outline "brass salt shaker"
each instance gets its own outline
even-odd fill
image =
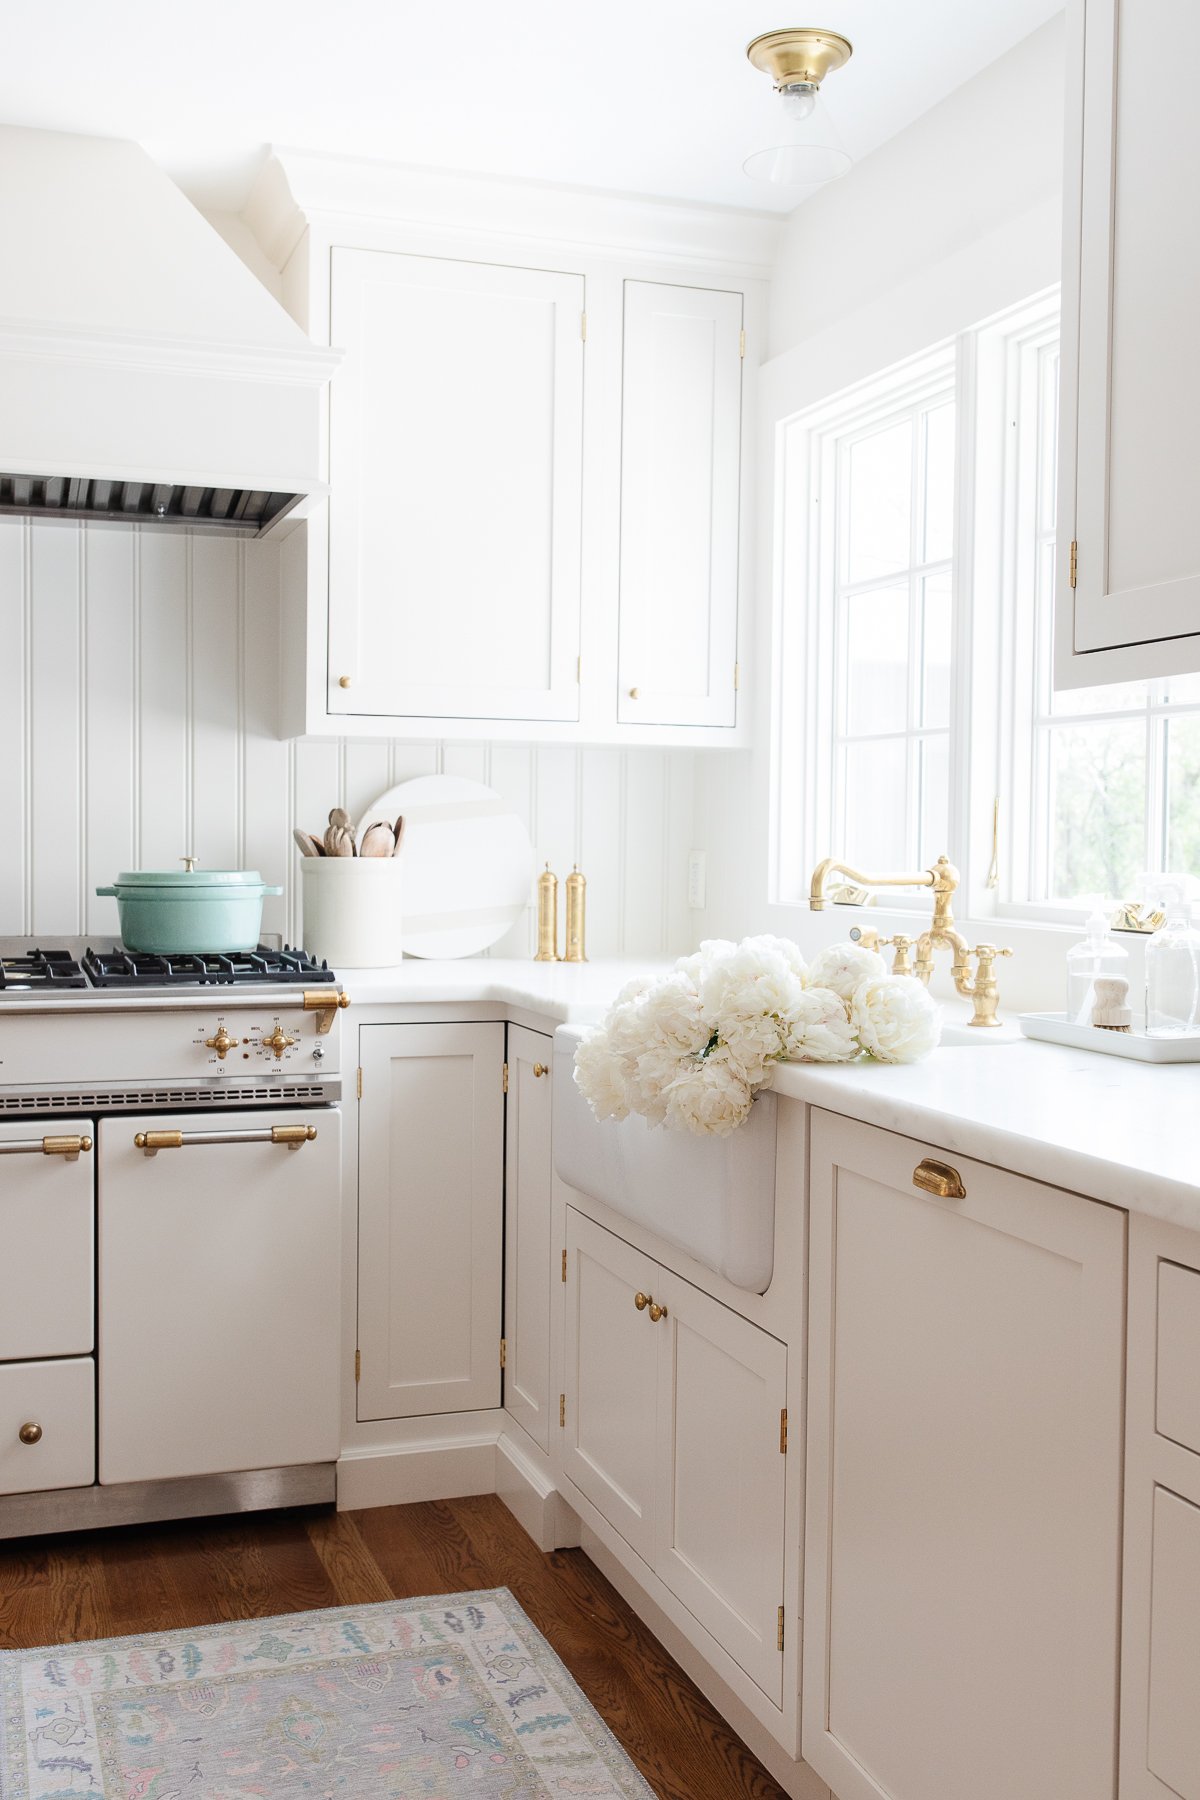
[[[557,950],[558,918],[558,880],[548,862],[537,883],[537,925],[538,945],[535,960],[541,962],[553,962],[559,960]]]
[[[586,880],[576,865],[566,880],[566,928],[564,961],[570,963],[581,963],[587,960],[585,951],[586,913]]]

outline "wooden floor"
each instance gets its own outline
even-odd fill
[[[661,1800],[785,1800],[783,1792],[596,1568],[578,1549],[542,1555],[495,1496],[340,1513],[315,1508],[0,1543],[0,1648],[18,1648],[410,1596],[507,1586],[567,1666]]]

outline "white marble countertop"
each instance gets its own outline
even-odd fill
[[[941,1047],[925,1062],[900,1068],[865,1061],[851,1065],[784,1065],[776,1072],[775,1092],[1096,1198],[1200,1230],[1200,1065],[1150,1065],[1029,1041],[1009,1030],[983,1045]],[[438,962],[410,959],[391,969],[347,971],[343,981],[353,1003],[407,1005],[485,1004],[538,1016],[549,1025],[590,1023],[599,1018],[619,988],[634,975],[670,964],[649,959],[569,965],[485,958]]]

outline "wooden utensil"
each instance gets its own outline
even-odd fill
[[[323,846],[310,834],[300,828],[294,828],[293,833],[294,839],[303,857],[323,856],[325,854]]]
[[[393,829],[388,823],[380,821],[372,823],[364,832],[359,852],[360,856],[389,858],[394,854],[395,844]]]
[[[336,807],[330,810],[328,827],[324,836],[325,853],[329,856],[353,856],[357,854],[353,830],[349,816],[343,809]]]
[[[393,857],[399,853],[405,830],[405,820],[403,815],[397,817],[394,828],[394,846],[392,852]]]

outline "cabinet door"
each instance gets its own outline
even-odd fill
[[[781,1706],[783,1661],[779,1645],[779,1607],[784,1593],[784,1456],[781,1452],[787,1369],[786,1346],[691,1285],[663,1274],[655,1279],[668,1313],[658,1322],[659,1366],[655,1571],[773,1702]]]
[[[366,1025],[360,1029],[362,1096],[359,1105],[359,1342],[361,1361],[357,1416],[364,1421],[497,1407],[500,1403],[503,1189],[503,1024]]]
[[[0,1495],[92,1485],[95,1477],[95,1428],[96,1410],[95,1363],[91,1356],[0,1364]]]
[[[625,283],[622,412],[618,718],[628,723],[733,726],[736,719],[743,296],[737,293],[630,280]]]
[[[111,1483],[331,1461],[338,1455],[340,1115],[336,1108],[304,1111],[127,1117],[102,1120],[98,1133],[99,1344],[99,1480]],[[259,1140],[272,1125],[315,1126],[316,1138],[298,1145]],[[182,1134],[185,1145],[149,1153],[135,1144],[135,1134],[168,1130]]]
[[[653,1505],[656,1477],[655,1451],[659,1338],[647,1305],[636,1305],[636,1297],[652,1296],[659,1266],[570,1207],[567,1212],[568,1271],[565,1332],[566,1356],[564,1469],[580,1490],[647,1563],[653,1563],[655,1547]]]
[[[938,1198],[913,1186],[915,1166],[938,1151],[889,1133],[817,1112],[812,1137],[810,1333],[802,1755],[845,1800],[1098,1800],[1115,1792],[1115,1756],[1125,1220],[1122,1212],[953,1156],[966,1198]]]
[[[340,248],[332,252],[332,341],[346,352],[331,389],[328,708],[331,713],[573,721],[578,715],[584,280],[580,275]]]
[[[1195,204],[1195,172],[1200,160],[1200,113],[1195,104],[1193,72],[1200,58],[1200,10],[1187,0],[1074,0],[1068,57],[1073,97],[1067,138],[1080,156],[1078,189],[1068,182],[1063,310],[1064,363],[1058,590],[1060,612],[1056,679],[1065,686],[1200,669],[1200,513],[1195,504],[1195,420],[1200,409],[1200,362],[1195,353],[1195,295],[1200,282],[1200,211]],[[1077,586],[1071,588],[1070,545],[1077,540]]]
[[[552,1169],[551,1146],[552,1038],[511,1025],[508,1030],[508,1083],[506,1109],[505,1192],[505,1338],[504,1407],[544,1450],[549,1451],[550,1383],[551,1196]]]
[[[93,1124],[87,1119],[45,1124],[0,1123],[0,1231],[5,1252],[0,1257],[0,1361],[68,1355],[91,1351],[94,1344],[94,1154],[91,1149]],[[88,1149],[75,1155],[47,1154],[44,1146],[71,1137],[87,1139]]]

